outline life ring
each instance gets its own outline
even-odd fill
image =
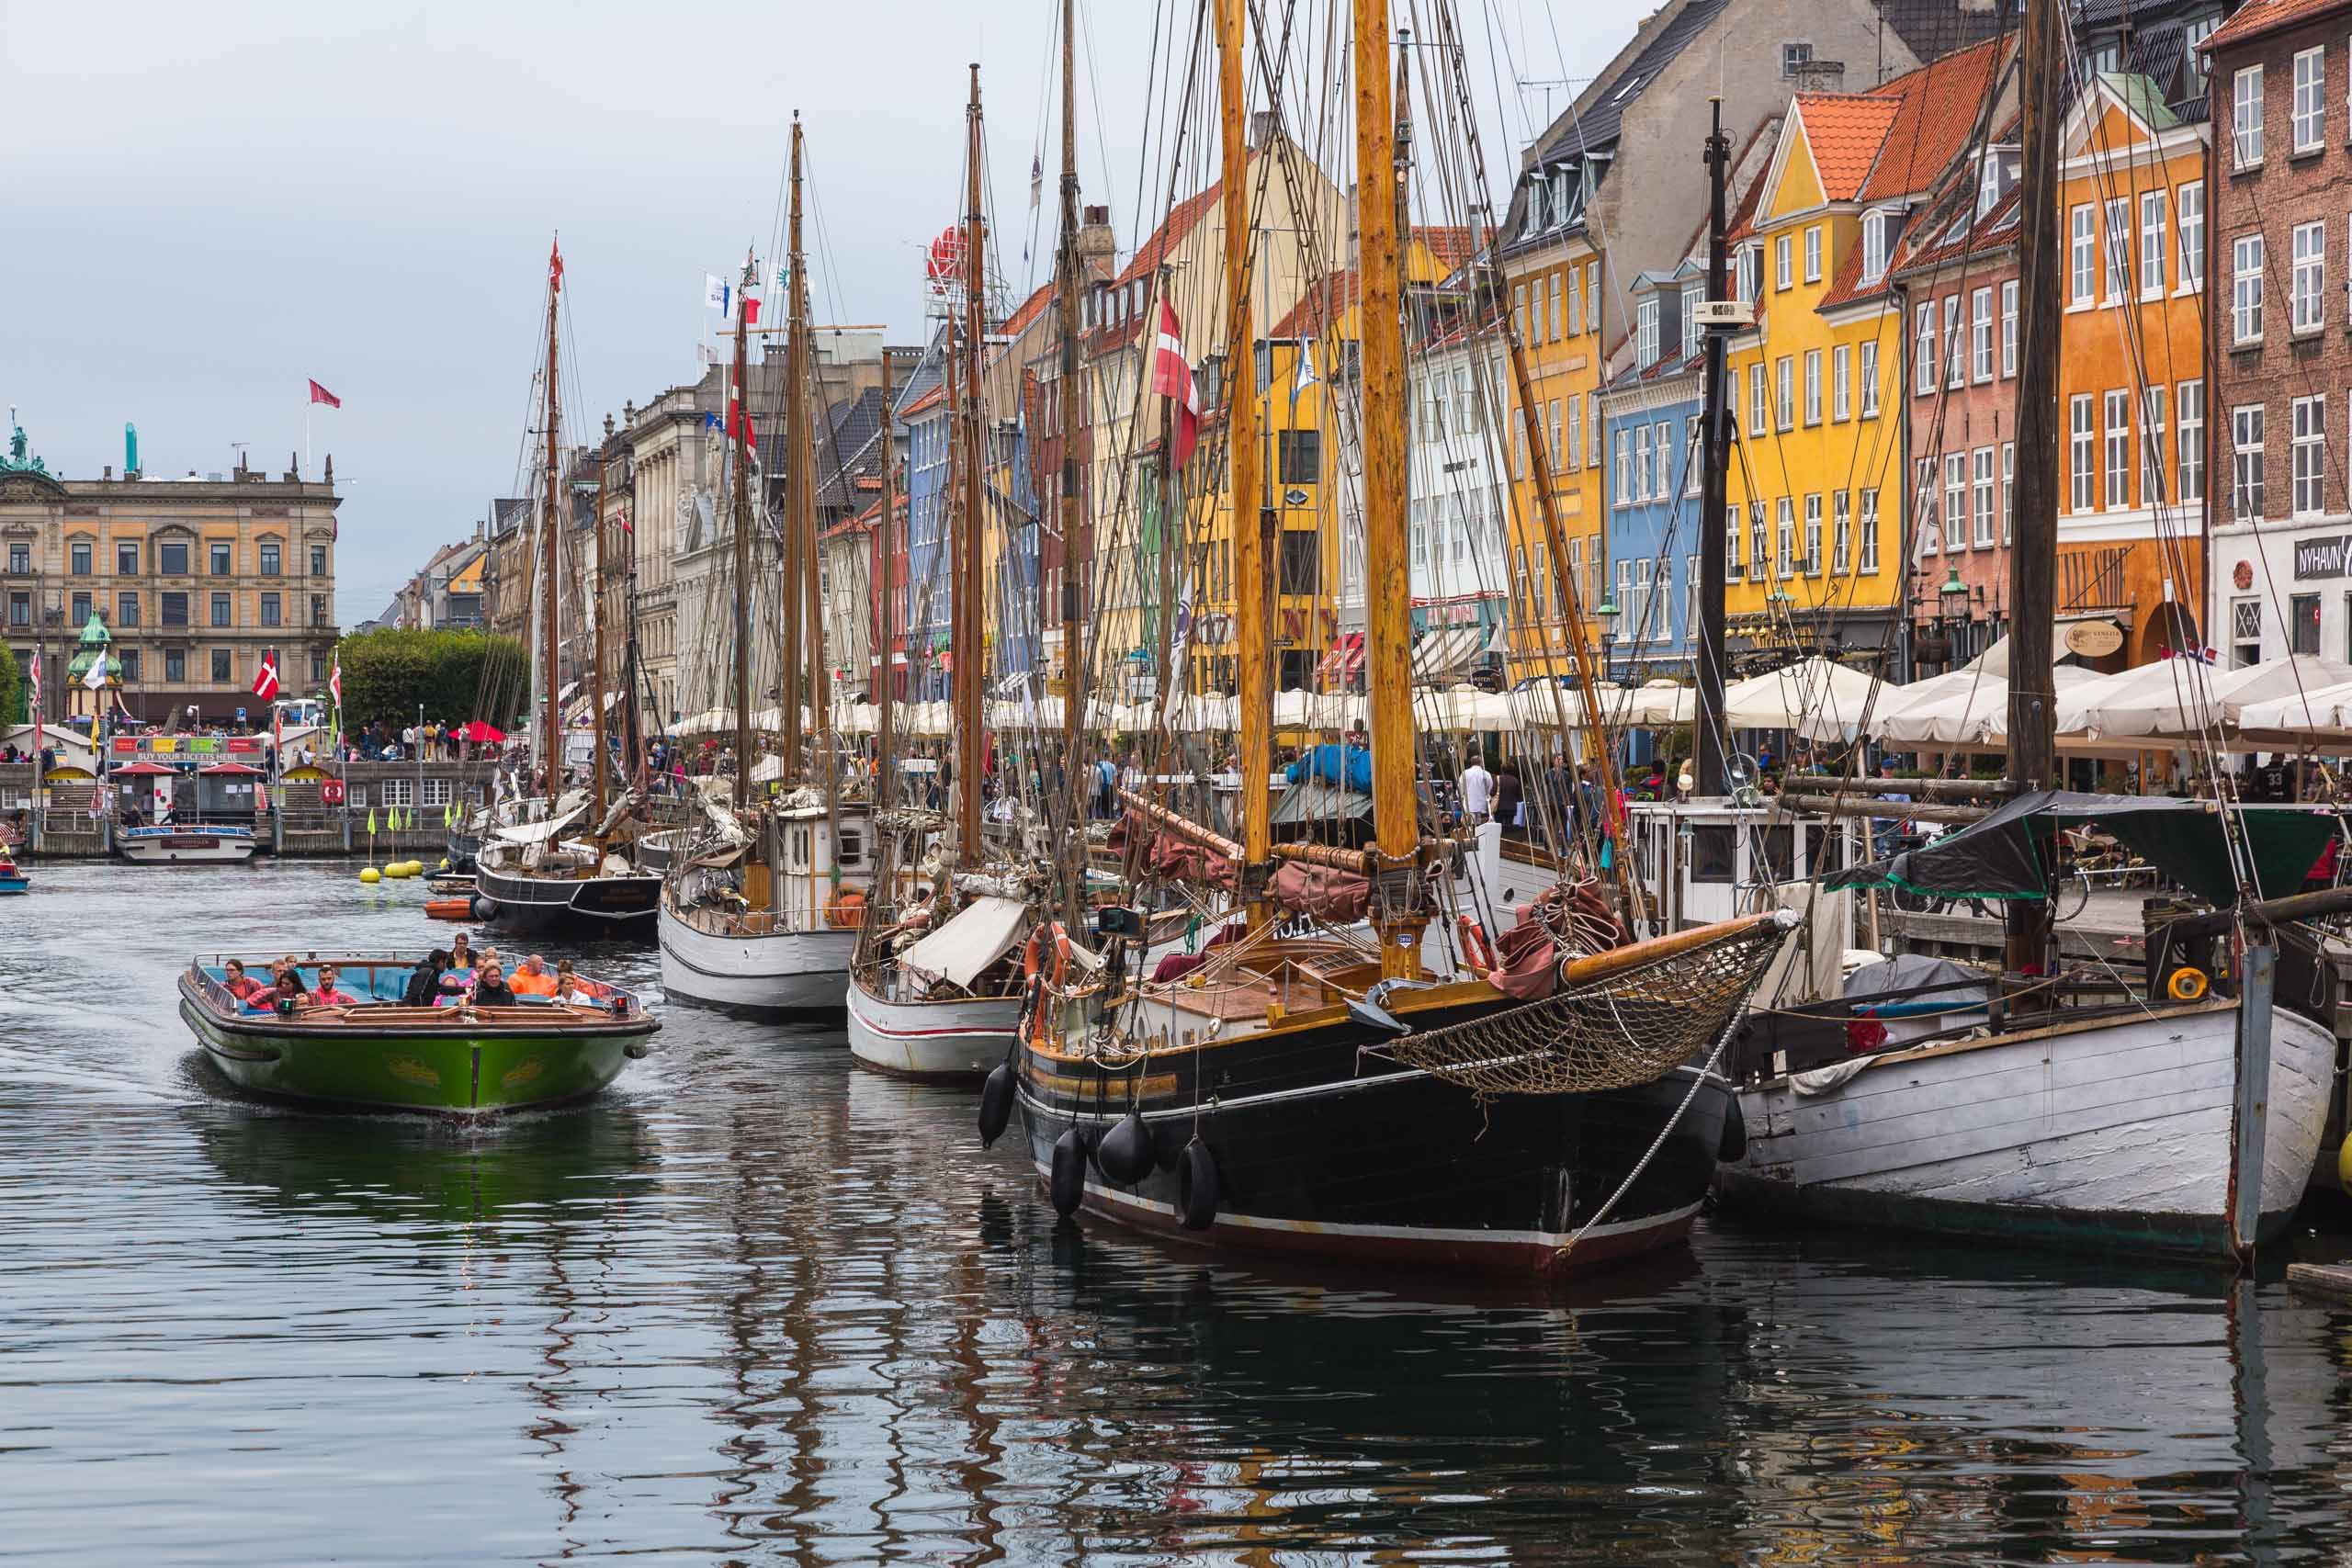
[[[1462,950],[1465,960],[1474,974],[1482,976],[1497,967],[1494,952],[1482,925],[1465,914],[1456,916]]]
[[[2210,982],[2203,972],[2192,966],[2184,966],[2173,971],[2166,980],[2166,990],[2169,997],[2177,1001],[2190,1002],[2201,999],[2207,993]]]
[[[858,889],[843,889],[837,893],[825,908],[825,917],[829,925],[837,928],[854,928],[863,924],[865,911],[865,895]]]
[[[342,779],[329,778],[321,782],[320,790],[322,804],[327,806],[342,806],[345,799],[345,784]]]
[[[1065,927],[1058,921],[1047,921],[1034,929],[1024,951],[1024,978],[1034,981],[1038,978],[1046,957],[1046,942],[1049,935],[1052,944],[1050,969],[1046,973],[1046,984],[1057,991],[1063,987],[1070,962],[1071,945]]]

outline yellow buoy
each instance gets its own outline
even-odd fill
[[[379,883],[382,877],[377,868],[371,866],[363,869],[359,874],[359,880],[362,884],[372,885]]]
[[[2204,997],[2209,987],[2208,978],[2202,972],[2193,967],[2185,966],[2174,971],[2167,979],[2166,991],[2173,999],[2186,1002],[2198,1000]]]
[[[2340,1187],[2347,1193],[2352,1193],[2352,1134],[2348,1134],[2339,1150],[2337,1164],[2337,1174]]]

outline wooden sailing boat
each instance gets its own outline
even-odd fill
[[[661,880],[630,863],[618,834],[628,803],[606,799],[601,660],[594,677],[590,789],[578,795],[564,795],[563,715],[560,666],[565,516],[570,493],[560,465],[559,319],[563,266],[559,248],[551,246],[548,273],[541,527],[536,556],[541,579],[536,657],[541,721],[533,739],[548,805],[542,816],[491,827],[479,848],[474,912],[493,926],[523,932],[581,937],[625,936],[642,941],[650,937]]]
[[[838,1016],[850,960],[865,913],[873,846],[870,806],[842,796],[822,670],[821,625],[815,614],[815,494],[808,396],[810,365],[802,243],[803,131],[796,115],[791,149],[786,419],[782,440],[786,493],[781,758],[755,760],[752,670],[754,510],[751,498],[747,319],[738,312],[729,423],[733,467],[734,750],[731,810],[705,801],[711,828],[679,855],[663,879],[658,923],[664,987],[679,999],[753,1016]],[[804,759],[799,722],[802,702],[809,704],[813,734]],[[771,777],[795,786],[780,798],[766,795]],[[749,299],[757,278],[747,265],[741,298]]]
[[[1982,820],[1929,846],[1824,878],[1822,886],[1950,892],[1998,900],[2007,921],[2006,960],[1997,973],[1910,955],[1856,974],[1839,996],[1762,1013],[1734,1059],[1747,1132],[1745,1157],[1726,1177],[1731,1201],[1799,1218],[2243,1259],[2287,1225],[2314,1164],[2336,1066],[2333,1032],[2310,1013],[2335,989],[2330,967],[2295,920],[2352,907],[2352,891],[2291,895],[2337,827],[2330,816],[2241,810],[2223,802],[2061,792],[2052,671],[2060,434],[2055,425],[2064,257],[2057,234],[2061,127],[2068,110],[2063,14],[2053,0],[2029,0],[2020,51],[2022,330],[2017,392],[2016,541],[2010,554],[2008,800]],[[2109,962],[2069,973],[2056,942],[2051,893],[2065,870],[2054,841],[2061,829],[2089,824],[2112,832],[2216,910],[2151,913],[2140,983],[2125,984]]]
[[[1128,973],[1136,951],[1124,919],[1097,964],[1064,954],[1068,933],[1042,932],[1039,996],[1022,1026],[1015,1064],[991,1074],[980,1108],[984,1140],[1002,1133],[1017,1104],[1031,1157],[1054,1202],[1216,1246],[1473,1269],[1553,1272],[1668,1245],[1686,1232],[1704,1198],[1733,1109],[1725,1085],[1707,1072],[1789,922],[1765,915],[1624,946],[1589,938],[1560,896],[1504,939],[1505,967],[1461,973],[1428,952],[1427,931],[1466,846],[1425,835],[1415,798],[1405,514],[1408,484],[1398,197],[1385,0],[1353,0],[1368,658],[1374,843],[1273,843],[1264,556],[1256,529],[1237,528],[1242,787],[1239,841],[1227,840],[1137,800],[1138,816],[1231,862],[1248,911],[1188,974],[1166,982]],[[1251,363],[1241,0],[1217,3],[1230,366]],[[1228,378],[1228,449],[1238,518],[1259,514],[1258,441],[1246,376]],[[1335,902],[1368,914],[1373,940],[1362,942]],[[1275,901],[1316,926],[1276,925]]]
[[[947,373],[956,456],[951,467],[957,504],[955,587],[950,599],[956,749],[953,826],[901,807],[881,824],[891,835],[883,885],[897,886],[896,867],[912,867],[928,850],[953,863],[920,906],[879,911],[851,967],[846,1000],[852,1058],[871,1070],[921,1081],[973,1083],[1005,1057],[1023,1007],[1023,977],[1011,957],[1034,922],[1039,879],[1025,865],[986,863],[981,804],[985,725],[980,628],[983,565],[981,368],[986,276],[981,198],[981,105],[978,65],[973,65],[967,112],[967,203],[960,252],[964,269],[961,321],[951,330]],[[1075,387],[1076,198],[1070,0],[1063,0],[1063,152],[1061,236],[1057,265],[1066,386]],[[885,772],[898,763],[888,752],[890,684],[886,662],[882,705]],[[1076,497],[1064,494],[1064,527],[1075,520]],[[887,537],[876,547],[877,561],[890,561]],[[888,627],[879,640],[887,660],[892,638]],[[952,842],[933,841],[940,828],[949,828]],[[890,517],[890,486],[886,482],[884,517]]]

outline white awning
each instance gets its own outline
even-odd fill
[[[965,988],[1016,943],[1034,917],[1028,906],[1021,900],[985,896],[958,912],[938,930],[920,940],[901,954],[901,964],[911,972]]]
[[[578,807],[548,820],[496,829],[494,836],[501,841],[518,844],[530,844],[548,840],[584,813],[584,807]]]

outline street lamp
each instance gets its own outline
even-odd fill
[[[1948,579],[1938,590],[1939,617],[1952,639],[1953,654],[1965,652],[1966,647],[1962,634],[1969,619],[1968,589],[1962,581],[1955,563],[1948,568]]]
[[[1621,610],[1611,597],[1603,600],[1595,612],[1600,629],[1601,654],[1601,678],[1604,682],[1611,680],[1611,660]]]

